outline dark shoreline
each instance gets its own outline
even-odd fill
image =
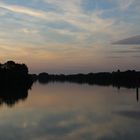
[[[2,64],[0,64],[0,88],[19,89],[30,89],[33,83],[34,82],[38,80],[38,81],[43,84],[50,82],[68,82],[82,84],[96,85],[107,86],[111,86],[119,88],[121,87],[132,88],[139,88],[140,86],[140,71],[131,70],[123,71],[118,70],[115,72],[103,72],[95,73],[81,74],[83,73],[65,75],[63,74],[49,74],[45,72],[43,72],[37,75],[38,74],[29,74],[28,71],[28,67],[24,64],[19,64],[12,61],[7,61],[6,63]]]
[[[140,71],[131,70],[125,71],[122,72],[118,70],[117,72],[111,72],[113,73],[105,72],[97,73],[79,74],[66,75],[62,74],[59,75],[55,74],[50,74],[43,72],[36,76],[36,78],[40,83],[44,84],[50,82],[68,82],[82,84],[96,85],[107,86],[111,86],[119,88],[121,87],[132,88],[139,88],[140,86]]]
[[[93,85],[104,86],[111,86],[120,90],[120,88],[136,89],[135,90],[136,98],[137,102],[139,101],[139,97],[140,79],[140,71],[130,70],[121,72],[119,69],[118,71],[110,73],[109,72],[93,73],[83,74],[79,74],[65,75],[63,74],[57,75],[45,73],[45,72],[35,76],[34,74],[35,80],[42,84],[47,84],[51,82],[62,82],[62,83],[66,82],[80,84],[87,84],[93,86]]]
[[[24,64],[19,64],[12,61],[7,61],[6,63],[2,64],[0,64],[0,91],[1,89],[0,96],[0,105],[5,104],[9,105],[7,106],[12,106],[20,100],[25,100],[28,96],[28,90],[32,88],[33,83],[37,81],[42,84],[46,84],[50,82],[67,82],[81,84],[97,85],[102,86],[112,86],[119,89],[122,87],[136,89],[137,100],[139,99],[138,92],[139,92],[140,84],[140,71],[130,70],[122,72],[119,70],[115,72],[110,73],[108,72],[94,73],[82,74],[73,74],[69,75],[59,74],[49,74],[44,72],[37,75],[35,74],[29,74],[28,71],[28,67]]]

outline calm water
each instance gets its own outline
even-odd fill
[[[120,91],[115,88],[109,87],[94,86],[73,84],[67,83],[51,83],[44,85],[40,85],[39,83],[35,83],[32,88],[28,94],[28,98],[23,100],[18,101],[13,107],[9,107],[5,104],[1,104],[0,109],[0,140],[60,140],[140,140],[140,102],[137,101],[136,90],[134,89],[128,89],[122,88]]]

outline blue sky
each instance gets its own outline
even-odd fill
[[[139,53],[139,45],[112,45],[112,42],[139,35],[140,29],[139,27],[140,23],[140,0],[66,0],[17,0],[0,0],[0,47],[1,51],[0,53],[1,61],[4,62],[10,59],[20,62],[24,62],[30,67],[30,71],[33,72],[47,71],[51,73],[70,73],[95,71],[110,71],[115,70],[118,68],[125,70],[126,69],[140,69],[140,64],[138,60],[140,56]]]

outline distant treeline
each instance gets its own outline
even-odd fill
[[[40,75],[33,74],[29,74],[28,71],[28,67],[24,64],[20,64],[16,63],[13,61],[7,61],[6,63],[2,64],[0,64],[0,105],[5,104],[9,105],[7,106],[12,106],[20,100],[24,100],[26,99],[28,95],[28,91],[31,87],[34,81],[38,80],[39,82],[43,84],[51,82],[69,82],[83,84],[95,85],[108,86],[113,86],[118,88],[122,87],[131,88],[137,88],[137,96],[138,94],[138,89],[140,86],[140,71],[130,70],[122,72],[119,70],[115,72],[110,73],[110,72],[93,73],[83,74],[72,74],[68,75],[60,74],[49,74],[44,72],[39,74]]]
[[[37,76],[38,81],[41,83],[56,82],[54,81],[63,82],[72,82],[81,84],[85,84],[86,83],[90,85],[98,85],[111,86],[109,85],[120,88],[121,87],[133,88],[137,88],[140,87],[140,73],[139,71],[131,70],[121,72],[119,69],[118,71],[110,73],[110,72],[93,73],[83,74],[75,74],[67,75],[61,74],[59,75],[55,74],[41,73]]]
[[[132,88],[136,88],[140,87],[140,71],[130,70],[126,71],[122,71],[118,70],[115,72],[105,72],[95,73],[81,74],[83,73],[66,75],[62,74],[49,74],[45,72],[41,73],[37,75],[36,74],[32,74],[32,75],[28,73],[28,67],[24,64],[20,64],[16,63],[13,61],[7,61],[6,63],[2,64],[0,64],[0,89],[6,89],[4,88],[13,89],[20,89],[26,90],[30,88],[35,80],[37,80],[41,83],[56,82],[56,81],[61,82],[72,82],[82,84],[109,86],[111,85],[118,88],[123,87]]]

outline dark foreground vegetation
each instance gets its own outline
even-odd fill
[[[28,91],[31,87],[33,83],[33,79],[32,75],[28,74],[28,67],[24,64],[18,64],[12,61],[9,61],[3,64],[0,64],[0,104],[6,104],[10,106],[14,105],[14,104],[20,100],[22,100],[26,99],[28,95]]]
[[[41,83],[56,82],[54,81],[63,82],[72,82],[81,84],[98,85],[107,86],[111,86],[119,88],[121,87],[132,88],[136,88],[140,87],[140,72],[132,70],[132,71],[130,70],[122,72],[121,73],[119,69],[117,72],[113,72],[111,73],[107,72],[97,73],[81,74],[65,75],[63,74],[57,75],[45,73],[40,73],[38,76],[38,81]]]

